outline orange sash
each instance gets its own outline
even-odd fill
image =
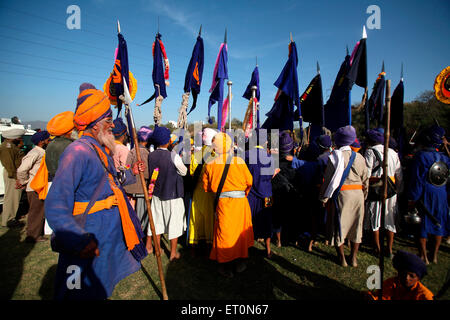
[[[118,206],[118,202],[115,196],[116,195],[111,195],[111,196],[105,199],[96,201],[87,214],[91,214],[102,210],[109,209],[114,206]],[[88,202],[75,202],[74,205],[73,211],[73,215],[79,215],[84,213],[88,205]]]
[[[363,186],[358,184],[354,184],[350,185],[342,185],[341,190],[340,188],[341,192],[343,190],[362,190],[363,188]]]
[[[134,247],[140,243],[139,239],[136,232],[134,225],[129,215],[127,203],[123,193],[120,189],[116,184],[112,175],[108,172],[108,181],[113,192],[119,211],[121,219],[123,232],[128,250],[131,251]],[[106,155],[97,145],[93,145],[96,149],[104,164],[107,169],[108,167],[108,160]],[[86,136],[90,134],[85,133]]]
[[[40,166],[36,174],[33,178],[33,179],[30,183],[30,188],[31,188],[37,192],[39,196],[39,199],[44,200],[45,200],[48,192],[48,171],[45,160],[45,153],[41,161]]]

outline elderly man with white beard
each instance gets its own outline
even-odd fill
[[[46,217],[54,233],[52,240],[52,249],[60,253],[56,276],[55,299],[73,299],[78,300],[105,299],[111,295],[117,282],[140,269],[140,262],[147,254],[142,238],[144,236],[137,216],[130,204],[122,187],[123,180],[119,181],[112,157],[116,144],[112,133],[113,123],[109,99],[102,91],[87,83],[82,83],[73,122],[78,130],[84,132],[82,137],[69,145],[61,156],[58,169],[45,202]],[[125,172],[125,184],[135,182],[137,173],[144,170],[144,163],[135,163],[132,169]]]

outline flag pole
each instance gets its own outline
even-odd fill
[[[139,171],[139,175],[145,198],[149,220],[150,227],[152,232],[152,237],[154,244],[159,274],[160,279],[162,288],[163,300],[168,300],[168,298],[164,276],[161,258],[161,253],[160,248],[157,244],[157,240],[156,235],[154,223],[151,209],[151,205],[145,180],[144,173],[141,171]],[[134,118],[132,113],[131,108],[124,100],[125,106],[125,110],[129,113],[132,125],[132,130],[133,138],[135,146],[137,160],[138,162],[142,161],[137,135],[135,128]]]
[[[362,100],[361,105],[364,105],[365,121],[365,129],[366,131],[369,130],[370,126],[370,122],[369,117],[367,105],[368,101],[368,86],[366,86],[364,92]],[[365,27],[365,25],[363,25],[363,28],[362,39],[367,39],[367,33]]]
[[[232,95],[231,90],[232,82],[230,79],[227,83],[228,87],[228,96],[229,112],[229,129],[231,133],[231,131],[231,113],[231,99]]]
[[[163,300],[168,300],[168,298],[164,276],[161,259],[160,248],[156,245],[157,243],[156,235],[149,197],[144,175],[144,173],[139,170],[139,175],[147,207],[148,214],[150,226],[152,233],[153,240],[155,244],[155,248],[160,279],[162,288]],[[129,114],[132,126],[131,130],[134,142],[136,153],[137,161],[141,163],[142,159],[140,152],[140,149],[136,132],[134,119],[130,105],[131,99],[126,81],[123,76],[124,94],[119,96],[119,97],[123,102],[125,106],[125,112]],[[118,33],[120,33],[120,24],[118,20],[117,24],[118,28]]]
[[[386,204],[387,195],[388,163],[389,141],[390,137],[390,108],[391,104],[390,89],[390,80],[386,80],[386,94],[385,98],[386,108],[386,118],[384,134],[384,145],[383,168],[383,194],[381,210],[380,233],[379,231],[380,241],[379,266],[380,268],[380,283],[381,287],[379,293],[379,300],[382,300],[383,290],[384,259],[385,217],[387,207]]]
[[[255,100],[256,98],[256,92],[258,87],[256,86],[252,86],[251,88],[252,92],[252,96],[253,112],[253,123],[252,127],[253,131],[257,126],[257,108]]]

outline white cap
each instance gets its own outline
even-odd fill
[[[21,137],[25,134],[26,130],[24,129],[18,128],[15,128],[7,130],[3,132],[2,131],[2,136],[7,139],[11,139],[12,140],[17,139]]]

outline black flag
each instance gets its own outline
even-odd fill
[[[324,124],[324,113],[322,89],[322,82],[320,74],[317,74],[311,81],[304,93],[301,95],[300,102],[303,120],[307,122],[319,125],[321,128]]]

